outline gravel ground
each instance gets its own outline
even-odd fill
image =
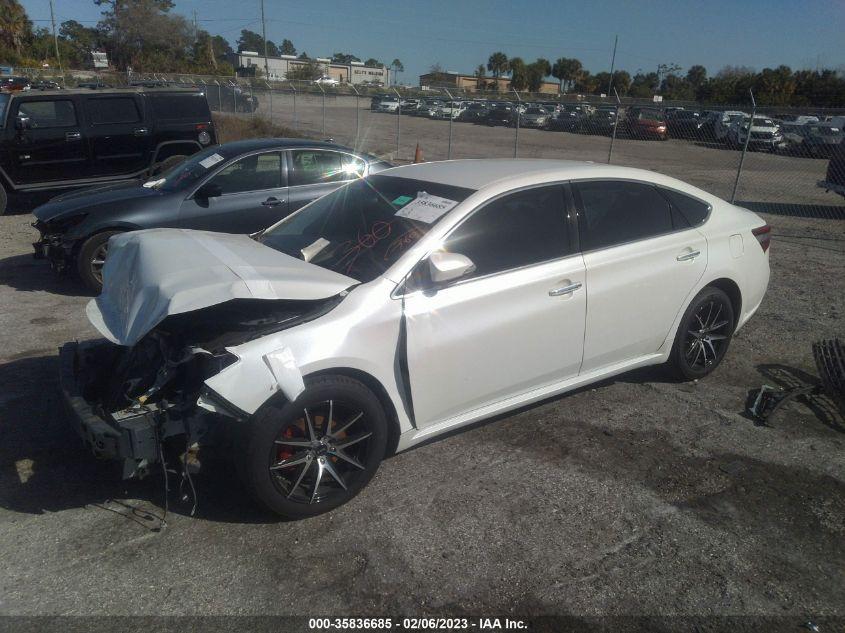
[[[65,341],[95,335],[84,316],[85,296],[78,282],[54,277],[45,263],[31,259],[29,215],[0,217],[0,564],[0,614],[344,614],[434,614],[713,615],[787,616],[799,624],[812,617],[845,616],[845,423],[824,399],[789,404],[769,427],[758,426],[741,415],[748,389],[792,375],[805,379],[814,373],[810,345],[816,339],[845,333],[845,221],[766,215],[774,227],[771,286],[760,311],[736,337],[723,365],[701,383],[672,383],[658,367],[631,373],[466,430],[386,460],[369,487],[347,505],[327,515],[300,522],[281,522],[251,505],[230,467],[221,464],[197,477],[200,510],[193,518],[172,491],[166,529],[154,530],[163,511],[163,482],[158,476],[139,482],[120,482],[108,465],[93,460],[67,426],[57,392],[57,347]]]

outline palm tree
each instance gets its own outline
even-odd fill
[[[477,81],[476,90],[480,91],[484,90],[486,86],[485,76],[486,74],[486,70],[484,64],[479,64],[475,72],[475,76]]]
[[[16,0],[0,0],[0,41],[14,49],[16,53],[20,54],[24,41],[31,32],[32,25],[23,6]]]
[[[392,61],[390,66],[394,69],[394,85],[398,84],[398,79],[395,75],[404,71],[404,67],[401,61],[397,58]]]
[[[509,64],[507,56],[502,52],[495,52],[488,58],[487,69],[492,72],[495,78],[497,79],[504,73],[508,72],[509,68]]]
[[[582,64],[578,59],[570,58],[558,58],[553,66],[551,74],[560,81],[560,91],[564,92],[564,83],[566,81],[567,89],[571,89],[572,85],[579,77],[582,71]]]

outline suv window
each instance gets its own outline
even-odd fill
[[[135,123],[140,121],[140,117],[135,99],[128,97],[112,97],[108,98],[95,98],[87,101],[92,124],[102,124]]]
[[[334,151],[314,150],[291,150],[291,165],[289,171],[289,185],[294,186],[338,182],[351,179],[351,175],[345,172],[342,162],[342,154]]]
[[[620,181],[594,181],[577,183],[576,188],[580,198],[581,215],[579,225],[582,250],[587,251],[647,238],[672,231],[673,227],[670,209],[667,199],[661,196],[653,185]]]
[[[571,253],[571,247],[562,186],[556,185],[529,189],[504,196],[488,204],[474,213],[454,230],[445,241],[444,248],[448,251],[462,254],[470,258],[477,267],[472,277],[477,277],[539,263],[562,257]]]
[[[269,152],[245,157],[224,168],[209,181],[220,186],[223,195],[228,194],[273,189],[281,187],[281,152]]]
[[[18,116],[30,117],[30,124],[33,129],[37,128],[41,129],[63,127],[69,127],[77,125],[77,119],[75,107],[71,100],[64,99],[60,100],[28,101],[21,102],[18,109]]]
[[[670,202],[672,206],[672,215],[675,228],[692,227],[700,225],[705,221],[709,212],[709,205],[699,200],[692,197],[670,189],[659,188],[659,190]]]
[[[161,94],[149,93],[149,98],[156,118],[162,120],[173,120],[186,119],[194,121],[206,121],[210,119],[210,114],[208,105],[205,95],[201,93],[173,94]]]

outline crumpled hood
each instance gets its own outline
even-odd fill
[[[46,222],[83,210],[94,210],[98,208],[112,208],[116,202],[125,203],[131,200],[148,198],[163,195],[161,191],[141,186],[141,181],[131,181],[122,183],[70,192],[53,198],[33,211],[33,215],[39,220]]]
[[[101,295],[88,303],[87,312],[89,320],[106,338],[121,345],[132,346],[169,315],[189,312],[236,299],[260,299],[315,300],[329,298],[358,283],[353,279],[292,257],[260,244],[248,236],[179,229],[151,229],[116,235],[109,242],[109,251],[104,270],[104,287]]]

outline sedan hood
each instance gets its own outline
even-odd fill
[[[332,297],[358,283],[353,279],[292,257],[265,246],[246,236],[176,229],[152,229],[115,235],[109,242],[109,252],[104,269],[104,286],[102,294],[87,305],[88,318],[101,334],[116,344],[132,346],[169,315],[190,312],[236,299],[316,300]]]
[[[159,191],[141,186],[141,181],[132,181],[122,183],[76,191],[53,198],[48,202],[36,208],[33,213],[37,219],[46,222],[52,221],[64,216],[84,210],[87,211],[99,207],[111,208],[115,203],[124,203],[130,200],[147,198],[164,195]]]

